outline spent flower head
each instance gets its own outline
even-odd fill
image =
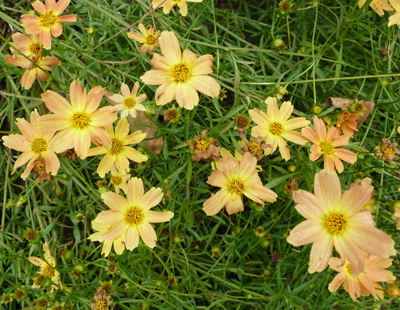
[[[398,149],[397,148],[397,142],[391,143],[389,139],[385,138],[382,138],[382,144],[379,146],[375,148],[377,159],[382,159],[386,161],[392,162],[394,160],[398,159],[397,155],[395,154],[400,154],[400,150]]]
[[[192,140],[186,143],[190,148],[191,149],[193,154],[192,159],[194,161],[199,161],[203,158],[206,159],[210,157],[214,160],[217,160],[219,157],[219,153],[220,149],[221,148],[216,146],[217,142],[217,140],[213,138],[209,138],[206,136],[207,130],[202,130],[200,137],[196,137]]]

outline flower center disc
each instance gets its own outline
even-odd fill
[[[120,185],[122,182],[122,178],[118,176],[113,176],[110,181],[112,181],[110,182],[116,186]]]
[[[131,97],[128,97],[124,99],[123,104],[127,109],[129,109],[133,108],[136,104],[136,103],[135,99]]]
[[[209,146],[210,143],[205,140],[201,140],[196,142],[195,149],[199,151],[204,151],[208,150]]]
[[[283,127],[281,123],[277,122],[273,122],[270,126],[269,131],[270,129],[270,132],[274,135],[281,135],[283,131]]]
[[[137,207],[131,207],[126,211],[125,216],[125,220],[128,224],[133,225],[137,225],[141,223],[143,219],[143,213],[141,209]]]
[[[327,216],[326,221],[326,227],[329,232],[333,234],[339,234],[345,232],[347,228],[348,224],[348,222],[346,218],[343,214],[338,212],[335,212]]]
[[[110,152],[112,155],[116,155],[120,153],[122,153],[121,152],[123,148],[123,144],[118,140],[114,138],[112,139],[111,140],[111,147]]]
[[[107,304],[106,300],[102,299],[101,299],[97,301],[96,302],[96,310],[105,310],[107,308]]]
[[[50,277],[50,278],[54,276],[55,274],[55,273],[54,269],[47,265],[48,266],[45,266],[42,272],[42,275],[46,277]]]
[[[254,155],[258,154],[260,152],[261,148],[260,144],[254,142],[250,142],[248,145],[248,148],[250,152]]]
[[[31,55],[36,55],[40,52],[41,48],[41,44],[38,42],[33,42],[29,45],[28,49]]]
[[[89,123],[89,118],[87,115],[87,114],[81,112],[77,112],[73,114],[72,118],[72,122],[73,126],[78,128],[81,129],[85,128]]]
[[[40,15],[40,23],[42,27],[47,28],[52,28],[58,22],[58,18],[56,14],[54,14],[53,10],[50,10],[45,13]]]
[[[157,38],[156,36],[152,34],[148,34],[145,39],[145,44],[150,45],[155,45],[156,41],[157,43]]]
[[[320,151],[325,155],[332,155],[334,152],[334,147],[331,142],[326,141],[322,141],[324,142],[321,142],[319,146],[320,146]]]
[[[42,138],[36,138],[32,141],[31,146],[31,150],[36,154],[40,154],[46,151],[48,147],[48,144],[46,140]]]
[[[175,65],[172,69],[172,70],[171,74],[175,81],[180,82],[186,82],[188,79],[190,75],[190,71],[188,66],[186,64],[182,63]]]
[[[236,180],[238,179],[234,180],[233,180],[229,183],[228,188],[229,192],[234,193],[238,195],[241,195],[244,190],[245,186],[245,184],[240,180]]]
[[[390,158],[391,158],[395,155],[394,152],[393,148],[392,148],[387,144],[382,144],[381,146],[381,150],[383,154]]]

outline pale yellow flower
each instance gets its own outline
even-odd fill
[[[388,0],[373,0],[370,4],[369,6],[380,16],[382,16],[384,15],[384,11],[391,11],[393,10],[392,6],[388,3]],[[358,2],[358,6],[361,8],[365,3],[368,0],[359,0]]]
[[[140,51],[143,55],[144,54],[148,51],[149,53],[153,53],[155,49],[159,46],[159,43],[158,38],[160,34],[160,30],[155,32],[155,29],[150,25],[148,25],[146,29],[143,24],[140,23],[138,27],[142,34],[135,32],[128,32],[128,37],[142,44]]]
[[[147,99],[146,94],[142,94],[137,97],[137,93],[139,88],[139,84],[140,83],[136,82],[133,88],[131,93],[129,90],[129,86],[123,83],[121,87],[121,91],[122,95],[118,94],[113,94],[107,98],[115,104],[115,108],[117,111],[121,111],[121,117],[124,118],[130,115],[135,119],[137,115],[137,111],[146,111],[145,105],[140,104]]]
[[[177,5],[182,16],[186,16],[187,14],[187,3],[185,2],[201,2],[204,0],[153,0],[153,7],[154,9],[160,6],[162,7],[165,14],[169,14],[172,8],[176,5]]]

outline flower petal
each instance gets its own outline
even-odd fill
[[[155,247],[157,238],[154,228],[147,222],[143,222],[138,228],[140,236],[144,242],[148,247],[153,248]]]
[[[341,194],[341,190],[340,181],[336,173],[325,170],[323,170],[316,174],[314,181],[314,189],[315,195],[322,203],[329,213],[334,211],[338,209],[340,205]]]
[[[311,273],[323,271],[328,266],[328,262],[332,254],[333,246],[333,242],[332,237],[328,234],[324,234],[324,236],[313,243],[310,254],[310,259],[308,271]]]
[[[305,221],[304,221],[299,224],[292,229],[288,238],[287,237],[287,242],[295,246],[299,246],[315,242],[322,238],[326,235],[326,231],[321,220],[317,219],[310,219]]]
[[[188,84],[190,83],[177,83],[176,92],[176,100],[179,106],[191,110],[196,106],[198,105],[199,101],[199,97],[197,92],[193,87]]]
[[[111,209],[115,211],[122,212],[129,206],[128,200],[125,198],[115,193],[111,192],[106,192],[101,195],[102,200],[103,199],[105,204]]]
[[[137,228],[138,227],[131,225],[126,232],[125,237],[125,243],[126,247],[128,250],[132,250],[138,246],[139,242],[139,232]]]
[[[174,64],[180,63],[181,59],[181,51],[178,40],[177,39],[174,33],[170,31],[163,31],[160,36],[159,38],[160,48],[162,53],[168,61],[169,63]]]
[[[309,192],[302,190],[298,190],[293,193],[293,200],[298,204],[295,208],[301,215],[308,219],[316,218],[317,219],[323,219],[327,213],[324,206],[321,202],[316,196]]]
[[[141,198],[139,204],[142,207],[146,210],[148,210],[159,204],[163,197],[163,193],[161,188],[152,188],[144,194]]]
[[[216,193],[217,194],[212,194],[210,198],[208,200],[204,202],[203,207],[204,212],[209,216],[217,214],[227,203],[229,199],[229,196],[226,191],[222,190],[221,190]]]
[[[149,210],[146,214],[146,220],[151,223],[155,223],[166,222],[170,220],[174,215],[174,213],[170,211],[162,212],[153,211]]]
[[[217,97],[220,93],[220,84],[213,78],[209,76],[191,76],[187,82],[188,83],[195,89],[200,92],[208,96],[213,97]]]
[[[237,213],[244,210],[243,202],[241,196],[237,195],[235,196],[237,197],[229,199],[226,205],[226,209],[228,214],[232,214]]]
[[[137,178],[133,178],[129,181],[128,186],[128,190],[127,197],[129,204],[134,205],[139,205],[139,203],[144,193],[144,189],[143,182],[141,179]]]

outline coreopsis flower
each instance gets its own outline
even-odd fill
[[[54,0],[45,0],[45,4],[44,4],[38,0],[32,3],[33,8],[39,13],[39,16],[31,14],[25,14],[21,16],[21,22],[27,34],[35,34],[40,36],[40,41],[45,49],[51,49],[51,36],[57,37],[61,35],[63,31],[62,23],[67,23],[76,22],[76,14],[59,16],[67,7],[70,3],[70,0],[60,0],[57,2]]]
[[[348,138],[349,140],[349,135],[340,135],[340,131],[336,128],[332,126],[327,131],[324,122],[315,115],[313,119],[315,131],[309,127],[302,129],[302,135],[313,143],[311,149],[310,160],[315,161],[323,154],[324,162],[324,168],[331,171],[337,169],[340,174],[345,169],[341,160],[353,164],[357,161],[357,155],[353,152],[338,147],[349,145]]]
[[[56,265],[56,261],[51,254],[46,241],[43,245],[44,256],[45,260],[37,257],[29,257],[28,260],[36,266],[40,267],[40,271],[37,272],[39,275],[50,278],[52,282],[51,289],[50,293],[58,289],[62,290],[62,285],[59,277],[60,273],[55,269]],[[34,284],[31,286],[34,288],[40,288],[40,285]]]
[[[111,296],[107,294],[107,292],[101,287],[100,286],[97,290],[96,294],[94,296],[94,300],[91,300],[90,304],[92,309],[97,310],[108,310],[111,308],[108,307],[112,304],[113,300]],[[113,309],[115,307],[113,306],[111,309]]]
[[[98,241],[106,243],[113,241],[120,237],[123,241],[122,246],[126,247],[128,250],[132,250],[139,245],[139,235],[146,245],[152,248],[156,245],[157,236],[155,231],[150,223],[154,223],[167,222],[173,217],[173,213],[169,211],[163,212],[149,210],[159,204],[163,197],[163,193],[161,188],[151,188],[148,192],[144,193],[144,188],[142,180],[137,178],[133,178],[128,182],[127,199],[113,192],[106,192],[101,195],[105,203],[112,210],[102,211],[94,221],[110,228],[106,231],[98,236]]]
[[[293,130],[307,126],[311,123],[303,117],[295,118],[289,120],[294,108],[291,102],[287,101],[283,103],[280,109],[279,109],[276,98],[268,97],[265,101],[267,108],[267,114],[258,109],[249,110],[250,117],[258,125],[252,128],[252,135],[256,137],[261,136],[265,142],[271,146],[265,150],[265,155],[272,154],[279,146],[279,150],[283,158],[287,161],[290,159],[290,152],[287,146],[286,140],[302,145],[303,145],[308,141],[300,134],[302,133]]]
[[[341,131],[345,134],[351,136],[349,137],[353,137],[354,133],[354,131],[357,131],[358,124],[356,122],[360,114],[356,113],[351,113],[348,111],[344,111],[344,112],[336,116],[337,118],[336,128],[340,131]]]
[[[204,0],[178,0],[180,1],[174,0],[153,0],[153,9],[155,9],[159,7],[162,7],[165,14],[169,14],[173,7],[176,5],[178,6],[180,14],[183,16],[187,16],[187,3],[185,2],[201,2]]]
[[[396,279],[392,272],[384,269],[392,266],[392,260],[387,258],[383,258],[363,252],[362,252],[365,262],[364,267],[364,271],[356,275],[352,271],[349,261],[347,259],[344,265],[342,260],[338,258],[331,258],[329,262],[329,267],[338,272],[338,273],[329,285],[328,289],[332,292],[336,291],[344,282],[344,288],[349,294],[354,301],[358,301],[357,298],[361,296],[369,296],[371,293],[375,299],[383,299],[384,295],[383,288],[377,282],[382,282],[393,283]]]
[[[259,160],[264,156],[265,149],[266,149],[271,146],[267,145],[269,144],[264,143],[262,138],[260,137],[252,137],[250,142],[244,134],[239,134],[239,135],[242,139],[242,141],[239,141],[239,145],[243,148],[241,148],[244,153],[247,152],[251,153],[254,156]]]
[[[24,54],[29,59],[36,60],[40,57],[42,49],[42,45],[40,42],[38,35],[25,35],[18,32],[12,35],[12,42],[15,48],[10,48],[11,52],[15,55],[23,58],[22,66],[21,67],[25,69],[28,69],[32,67],[32,62],[25,58],[20,53]]]
[[[210,157],[214,160],[217,160],[219,155],[220,147],[216,147],[217,140],[212,138],[207,138],[206,134],[208,130],[202,130],[200,137],[196,137],[192,140],[186,143],[190,148],[191,149],[193,154],[192,159],[194,161],[199,161],[203,158],[206,159]]]
[[[127,190],[127,182],[130,178],[131,176],[125,172],[120,172],[115,168],[113,167],[111,170],[111,174],[110,183],[114,185],[115,192],[118,194],[121,188],[126,194]]]
[[[36,183],[40,183],[46,181],[50,181],[51,179],[51,178],[50,174],[46,172],[46,161],[40,158],[36,160],[32,172],[33,175],[38,175],[38,176],[35,181]]]
[[[139,84],[140,83],[136,82],[133,87],[131,93],[127,84],[122,83],[121,90],[122,95],[118,94],[113,94],[107,97],[110,100],[115,104],[115,108],[117,111],[121,111],[121,117],[124,118],[130,115],[135,119],[137,115],[137,111],[146,111],[145,106],[141,103],[147,99],[146,95],[144,94],[137,96],[137,93],[139,88]]]
[[[388,0],[372,0],[372,1],[369,6],[380,16],[382,16],[384,15],[384,11],[391,11],[393,10],[392,6],[388,3]],[[368,0],[360,0],[358,1],[358,5],[361,9],[365,3]]]
[[[314,184],[314,194],[301,190],[295,191],[292,198],[297,204],[295,208],[306,220],[299,224],[291,231],[287,241],[294,246],[298,246],[313,243],[311,250],[308,272],[312,273],[323,271],[327,266],[334,247],[340,255],[342,260],[342,266],[348,259],[352,272],[355,276],[364,271],[364,258],[362,251],[384,258],[396,254],[393,240],[384,232],[374,227],[375,223],[370,212],[366,211],[359,212],[371,196],[373,189],[370,178],[363,179],[361,183],[354,185],[349,189],[341,193],[341,187],[339,178],[335,172],[323,170],[315,175]]]
[[[32,62],[28,61],[25,57],[16,55],[6,55],[6,62],[12,65],[16,66],[21,67],[26,70],[22,77],[21,84],[25,89],[30,89],[37,76],[40,80],[47,81],[50,79],[50,75],[43,70],[53,71],[53,68],[49,65],[61,65],[61,62],[55,57],[51,56],[41,57],[37,59],[35,58],[32,59]]]
[[[218,97],[220,90],[220,86],[212,77],[205,75],[212,73],[212,62],[213,56],[209,55],[205,55],[198,57],[189,50],[184,50],[182,54],[177,38],[173,32],[163,31],[159,39],[161,52],[163,56],[155,52],[151,61],[155,67],[140,77],[147,85],[162,85],[156,90],[155,97],[157,105],[164,105],[175,99],[179,106],[190,110],[197,106],[199,101],[198,91],[210,97]]]
[[[129,164],[129,160],[139,163],[147,161],[148,157],[128,145],[132,144],[136,144],[142,141],[146,136],[146,134],[139,130],[129,135],[129,124],[126,118],[123,118],[119,120],[114,132],[112,124],[106,125],[105,129],[111,138],[111,144],[109,147],[103,146],[96,147],[89,150],[87,155],[90,156],[105,154],[98,167],[97,172],[102,179],[108,171],[109,172],[114,166],[120,173],[129,172],[130,169]]]
[[[86,89],[81,87],[81,82],[78,80],[73,82],[70,87],[70,96],[71,104],[63,97],[53,91],[48,91],[41,95],[44,102],[47,107],[53,114],[42,116],[40,124],[43,129],[52,129],[60,132],[55,135],[54,149],[58,152],[63,152],[69,149],[74,148],[77,155],[82,159],[86,158],[91,144],[91,142],[104,145],[107,149],[111,147],[111,137],[103,127],[113,123],[117,117],[112,106],[98,108],[102,99],[105,90],[101,86],[93,87],[86,96]]]
[[[155,49],[159,46],[158,38],[160,34],[160,30],[155,32],[155,28],[150,25],[149,24],[146,28],[141,22],[138,27],[141,33],[142,34],[135,32],[128,32],[128,37],[142,44],[140,51],[143,54],[147,53],[145,52],[153,53]]]
[[[396,154],[400,154],[400,150],[398,149],[397,148],[397,142],[391,143],[389,139],[385,138],[382,139],[382,144],[379,146],[375,148],[377,157],[377,159],[383,159],[390,162],[398,158]]]
[[[4,145],[18,151],[23,152],[16,161],[14,167],[12,174],[20,167],[28,162],[24,172],[21,176],[21,178],[26,179],[36,164],[38,159],[45,160],[45,169],[46,173],[51,173],[52,175],[56,175],[59,169],[60,165],[59,161],[55,153],[54,145],[56,140],[54,138],[54,130],[52,129],[43,130],[37,127],[40,116],[36,109],[31,114],[30,119],[31,123],[30,123],[24,119],[18,118],[16,124],[22,134],[12,134],[7,136],[3,136]]]
[[[256,170],[257,160],[249,153],[245,153],[240,163],[234,157],[218,160],[217,170],[213,171],[207,181],[208,184],[222,188],[216,194],[212,194],[210,198],[203,204],[203,209],[207,215],[215,215],[225,206],[229,215],[244,210],[242,198],[243,194],[252,200],[262,205],[266,202],[275,202],[277,195],[271,190],[263,186],[262,182]]]
[[[114,246],[114,248],[115,252],[119,255],[121,255],[125,249],[124,242],[125,235],[122,235],[112,240],[105,242],[103,242],[103,246],[101,254],[105,254],[106,258],[110,253],[112,247]],[[88,239],[92,241],[99,241],[102,236],[107,232],[108,232],[111,227],[110,225],[104,225],[100,223],[93,219],[92,223],[92,227],[96,232],[89,236]]]

